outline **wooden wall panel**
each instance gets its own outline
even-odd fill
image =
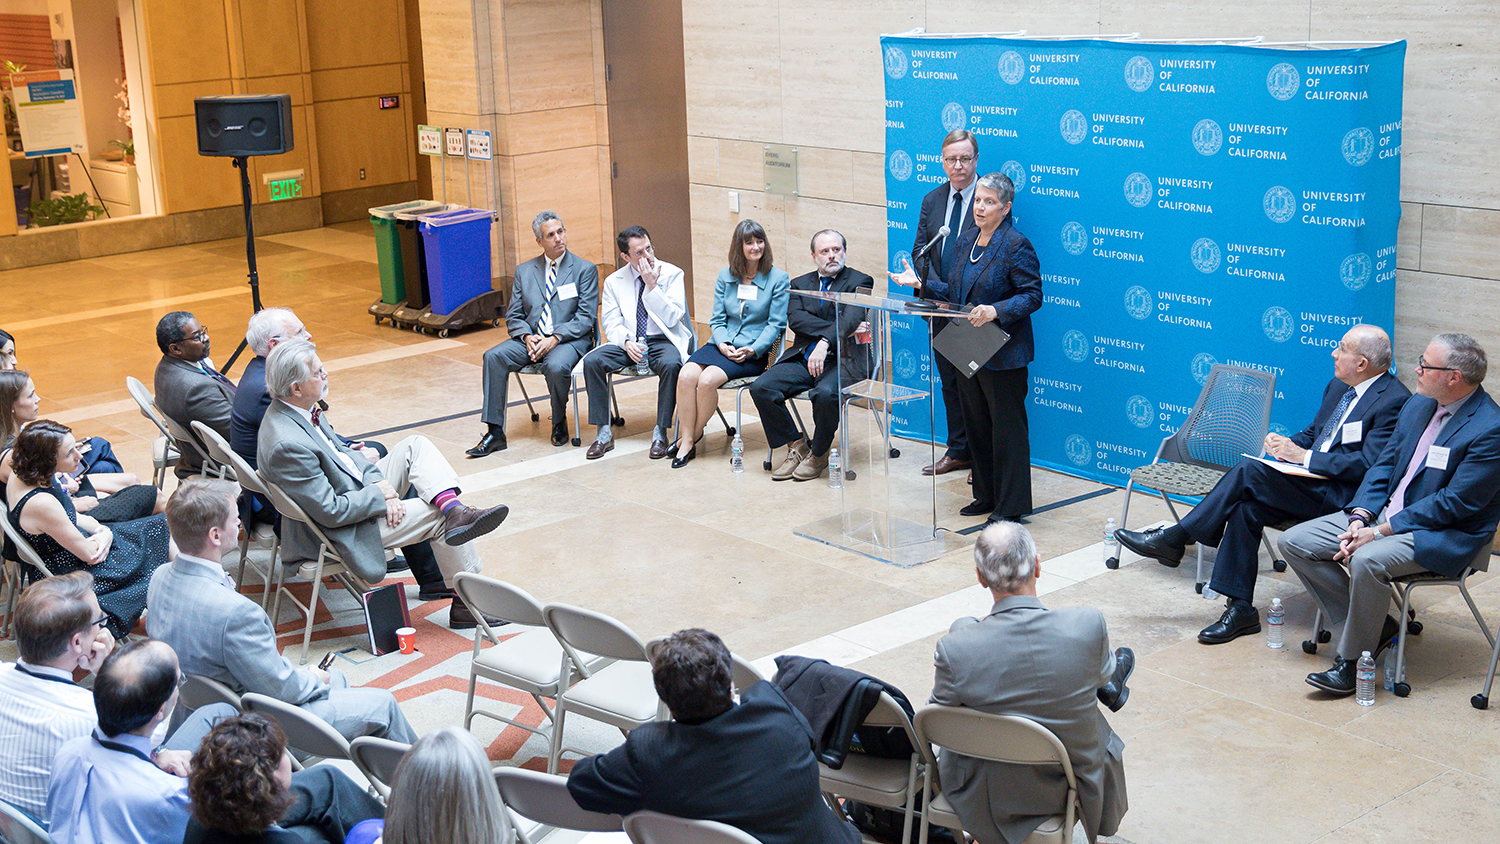
[[[145,14],[152,83],[159,86],[185,82],[225,79],[230,77],[230,56],[225,10],[221,3],[204,0],[144,0],[142,4]]]
[[[402,0],[306,0],[306,17],[312,70],[396,63],[406,61],[405,48],[404,10]]]
[[[160,150],[159,163],[166,208],[170,214],[240,204],[239,177],[227,158],[199,156],[197,152],[196,128],[193,115],[157,119],[157,128]]]
[[[404,108],[379,110],[373,97],[317,103],[315,117],[319,141],[318,160],[323,192],[330,192],[413,180],[414,176],[409,165],[410,128],[408,124],[409,112]],[[366,169],[366,178],[360,181],[359,168]]]
[[[303,26],[297,0],[243,0],[239,5],[240,33],[243,43],[244,75],[248,77],[265,77],[305,72],[307,68],[303,64]]]

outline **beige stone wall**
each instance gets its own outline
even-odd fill
[[[811,270],[805,239],[820,227],[840,227],[850,238],[850,264],[878,276],[885,263],[883,84],[877,37],[918,27],[934,32],[987,32],[1025,30],[1034,35],[1100,36],[1139,32],[1142,38],[1263,37],[1268,41],[1407,39],[1396,337],[1398,364],[1407,371],[1433,332],[1463,330],[1500,353],[1500,168],[1493,114],[1500,110],[1500,55],[1488,35],[1500,27],[1500,6],[1490,3],[1396,2],[1378,5],[1320,0],[1266,0],[1256,3],[1207,3],[1197,0],[1017,3],[1000,0],[687,0],[684,15],[694,266],[698,279],[712,279],[725,263],[729,233],[737,220],[750,216],[765,225],[782,266],[794,275]],[[800,151],[801,196],[788,198],[763,193],[761,158],[766,143],[795,145]],[[707,320],[713,286],[698,284],[694,314]],[[729,192],[739,191],[741,213],[729,212]]]

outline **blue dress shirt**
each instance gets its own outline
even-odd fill
[[[50,834],[54,841],[78,844],[181,844],[190,813],[188,780],[160,770],[151,760],[152,745],[151,738],[127,734],[107,738],[96,728],[91,735],[70,740],[61,747],[54,763],[47,800]]]

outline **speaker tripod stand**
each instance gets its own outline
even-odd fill
[[[232,158],[232,165],[240,170],[241,191],[246,234],[246,257],[248,268],[248,276],[252,299],[252,315],[263,309],[260,297],[258,272],[255,249],[250,180],[249,181],[247,156],[239,155]],[[243,336],[236,349],[221,369],[226,376],[239,356],[247,348],[247,341]]]

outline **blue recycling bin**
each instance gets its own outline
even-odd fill
[[[467,208],[424,215],[418,218],[419,230],[423,240],[432,314],[449,314],[466,302],[491,290],[491,254],[490,231],[495,216],[493,211]]]

